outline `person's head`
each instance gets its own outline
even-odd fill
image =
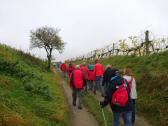
[[[133,74],[132,70],[128,65],[125,69],[124,67],[123,73],[124,75],[133,76]]]
[[[86,62],[84,62],[83,61],[82,66],[86,66]]]
[[[96,58],[95,63],[99,63],[99,59],[97,59]]]
[[[113,70],[115,74],[115,76],[119,76],[119,69],[115,68]]]
[[[76,65],[75,67],[76,69],[80,69],[80,65]]]
[[[123,76],[123,69],[120,69],[118,72],[120,76]]]
[[[105,66],[107,67],[105,68],[111,68],[111,65],[109,64]]]

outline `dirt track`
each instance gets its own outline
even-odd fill
[[[64,89],[65,94],[67,97],[70,108],[72,112],[72,114],[73,126],[99,126],[98,123],[93,116],[89,113],[85,107],[84,106],[82,110],[79,110],[77,106],[75,108],[72,104],[72,99],[71,90],[68,86],[64,80],[62,80],[62,84]]]

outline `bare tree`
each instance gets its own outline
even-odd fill
[[[126,43],[126,39],[122,39],[124,40],[119,40],[119,43],[120,51],[124,52],[123,53],[124,56],[125,54],[125,53],[128,49],[128,44]]]
[[[36,48],[44,48],[47,54],[48,63],[48,67],[46,68],[50,69],[51,65],[51,61],[52,55],[53,50],[57,50],[60,53],[62,53],[65,45],[65,43],[58,34],[60,30],[56,28],[57,29],[55,29],[51,27],[44,26],[44,27],[37,28],[35,31],[33,30],[29,33],[31,33],[30,38],[31,38],[30,41],[31,42],[30,47],[31,49]]]

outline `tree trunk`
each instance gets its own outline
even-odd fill
[[[138,48],[139,56],[141,56],[141,52],[140,48]]]
[[[50,70],[51,66],[51,58],[52,57],[48,56],[47,55],[48,61],[47,69]]]
[[[50,51],[49,54],[50,55],[47,55],[48,60],[48,64],[47,68],[50,72],[51,68],[51,63],[52,53],[52,49],[48,50]]]

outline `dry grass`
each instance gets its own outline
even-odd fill
[[[17,125],[15,126],[20,126],[24,125],[24,119],[18,114],[10,114],[8,115],[4,115],[2,119],[2,125],[6,126],[10,125],[9,126],[11,125],[13,126]]]

